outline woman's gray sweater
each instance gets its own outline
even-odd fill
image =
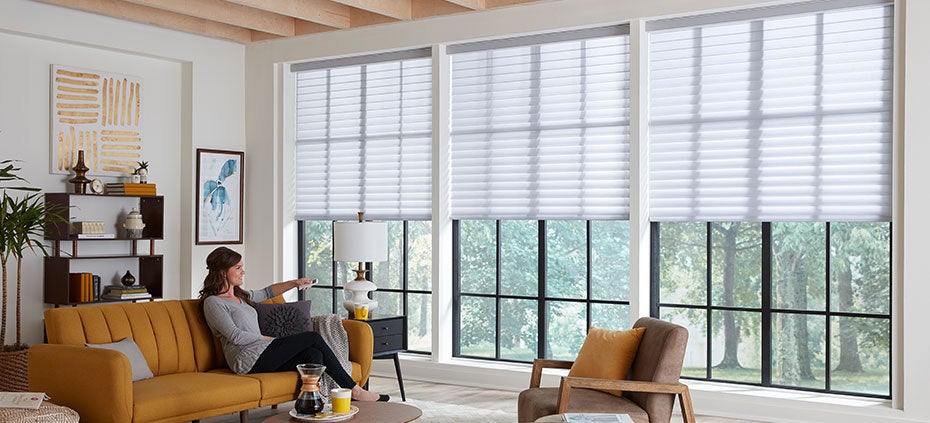
[[[244,374],[249,372],[261,354],[271,342],[270,338],[266,340],[260,332],[256,309],[244,302],[240,303],[213,295],[205,298],[203,305],[205,318],[214,335],[219,339],[228,365],[236,374]],[[263,301],[274,296],[270,286],[260,290],[249,291],[251,300],[255,302]]]

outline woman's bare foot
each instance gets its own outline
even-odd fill
[[[380,396],[379,394],[363,389],[360,385],[355,385],[352,389],[352,399],[358,401],[378,401]]]

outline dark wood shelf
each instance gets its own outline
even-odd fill
[[[153,296],[149,298],[128,299],[122,300],[106,299],[98,300],[99,301],[84,302],[54,303],[54,305],[56,308],[64,306],[69,306],[73,307],[85,305],[108,304],[112,303],[131,302],[144,302],[158,300],[162,298]]]
[[[143,195],[121,194],[104,194],[82,193],[58,193],[61,194],[65,194],[70,196],[85,197],[99,197],[108,198],[131,197],[151,197],[149,198],[162,197],[158,195]]]
[[[71,306],[133,301],[148,301],[163,298],[164,257],[160,254],[155,254],[155,241],[163,239],[164,233],[164,198],[160,196],[110,195],[65,193],[45,193],[46,205],[54,209],[62,210],[65,216],[69,216],[69,209],[74,206],[72,198],[81,196],[82,202],[93,201],[88,198],[123,198],[136,203],[145,220],[146,225],[140,238],[130,238],[122,236],[114,238],[80,238],[70,233],[70,222],[62,222],[46,225],[45,239],[53,242],[54,255],[45,257],[44,268],[44,302],[57,306]],[[138,280],[145,285],[152,298],[117,300],[102,299],[90,302],[72,302],[69,279],[73,260],[113,260],[115,259],[130,259],[138,261]],[[81,255],[78,250],[78,244],[89,241],[129,241],[129,248],[126,254],[101,254]],[[139,241],[149,243],[149,254],[138,254],[138,245]],[[63,253],[61,247],[62,243],[71,244],[71,255]]]
[[[123,258],[128,259],[134,259],[142,257],[164,257],[159,254],[138,254],[134,255],[130,254],[103,254],[99,255],[91,255],[69,256],[61,256],[59,257],[71,260],[82,260],[105,259],[119,259]]]
[[[89,241],[140,241],[159,240],[164,239],[160,237],[154,238],[150,237],[134,238],[121,237],[111,238],[78,238],[73,235],[69,238],[65,239],[61,239],[45,238],[48,240],[55,240],[65,242],[78,241],[82,242]]]

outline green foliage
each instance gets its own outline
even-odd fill
[[[0,341],[5,342],[6,334],[8,285],[8,266],[10,258],[15,258],[17,264],[16,287],[16,342],[9,349],[25,348],[21,341],[21,299],[22,285],[21,262],[27,250],[37,254],[48,255],[47,247],[43,242],[43,234],[46,223],[67,222],[62,210],[50,210],[45,204],[38,188],[23,186],[2,186],[2,194],[0,194],[0,262],[2,266],[2,304],[0,330]],[[2,160],[0,164],[0,183],[28,181],[17,175],[21,168],[15,167],[13,160]],[[11,195],[11,191],[23,191],[23,195]]]
[[[501,220],[499,235],[496,220],[459,221],[460,271],[462,295],[460,342],[461,352],[467,355],[494,357],[495,347],[492,342],[498,327],[501,358],[530,361],[538,355],[539,309],[537,297],[539,286],[539,222],[532,220]],[[592,282],[591,293],[587,289],[588,267],[588,221],[546,221],[545,257],[546,293],[545,320],[548,324],[545,329],[547,357],[573,359],[585,338],[590,307],[591,323],[600,327],[619,329],[629,327],[628,307],[609,303],[587,303],[588,298],[606,301],[624,301],[629,299],[629,229],[627,221],[598,221],[590,223]],[[502,298],[500,311],[492,298],[479,298],[468,294],[495,294],[497,290],[497,236],[500,236],[500,295],[505,296],[525,296],[519,299]]]
[[[828,224],[813,222],[773,222],[771,226],[772,303],[775,309],[817,311],[820,315],[806,316],[783,312],[772,313],[772,376],[774,385],[824,388],[825,368],[831,369],[832,390],[887,394],[890,334],[887,316],[890,312],[890,224],[881,222],[829,223],[830,251],[826,249]],[[715,359],[713,379],[759,382],[758,366],[761,361],[761,313],[758,309],[761,291],[761,232],[758,224],[723,222],[710,224],[695,222],[660,224],[659,247],[660,300],[666,304],[704,305],[742,307],[747,311],[713,311],[710,330],[705,329],[706,314],[668,306],[662,308],[663,318],[672,316],[691,328],[692,338],[710,336]],[[827,292],[832,311],[862,313],[863,317],[833,317],[830,322],[831,339],[825,339]],[[734,345],[739,366],[729,367],[716,365],[726,361],[724,352]],[[685,374],[704,378],[706,370],[689,362]],[[711,267],[712,297],[707,299],[707,265]],[[825,365],[827,345],[831,350],[831,363]],[[708,240],[711,246],[710,263],[706,260]],[[830,265],[829,292],[825,268]],[[876,380],[876,374],[886,374],[884,380]],[[862,374],[862,380],[856,381],[856,373]],[[734,330],[728,329],[728,318]]]

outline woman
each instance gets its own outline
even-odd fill
[[[360,401],[388,401],[388,396],[370,392],[357,385],[339,363],[338,359],[319,334],[315,332],[306,332],[279,338],[266,337],[260,333],[255,303],[281,294],[293,288],[307,289],[316,281],[305,278],[276,283],[261,290],[247,291],[241,288],[245,272],[240,254],[226,247],[219,247],[208,255],[206,262],[209,273],[205,278],[200,297],[206,321],[221,343],[225,357],[231,369],[238,374],[249,373],[276,372],[295,369],[297,364],[312,363],[326,365],[326,371],[339,386],[352,389],[352,399]]]

